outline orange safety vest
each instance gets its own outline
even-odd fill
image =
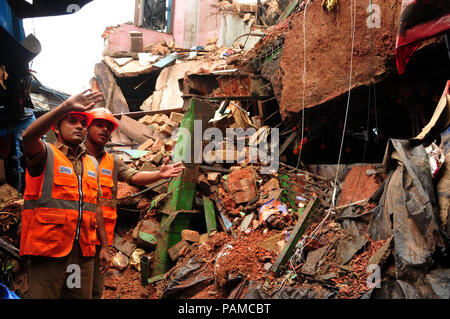
[[[117,217],[117,207],[116,203],[118,179],[119,159],[118,158],[106,152],[105,153],[99,165],[99,180],[102,192],[102,207],[105,229],[109,246],[113,244],[114,230]],[[100,243],[98,240],[97,242],[98,246]]]
[[[27,170],[25,179],[26,185],[24,196],[24,209],[22,215],[21,237],[20,244],[20,255],[29,255],[51,257],[63,257],[69,254],[75,240],[79,241],[83,256],[90,257],[95,255],[95,244],[97,240],[96,227],[97,229],[96,217],[98,185],[98,164],[94,157],[88,155],[82,157],[82,175],[78,177],[70,160],[55,146],[45,143],[47,151],[46,165],[42,175],[33,178]]]

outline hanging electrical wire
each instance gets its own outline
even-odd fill
[[[350,7],[351,29],[351,34],[352,44],[351,48],[350,69],[348,94],[348,96],[346,108],[345,117],[340,147],[337,167],[335,180],[334,183],[334,187],[332,199],[332,207],[336,206],[335,205],[335,201],[337,188],[337,181],[339,172],[341,157],[346,128],[351,94],[352,77],[353,65],[353,58],[354,48],[355,36],[356,4],[356,0],[355,1],[355,5],[353,5],[354,1],[352,0],[350,2]]]
[[[365,137],[365,141],[364,146],[362,159],[361,163],[365,162],[367,147],[369,141],[369,137],[370,115],[371,107],[372,85],[373,87],[375,115],[375,127],[377,132],[374,132],[376,137],[376,141],[378,142],[378,130],[377,115],[376,102],[375,79],[375,69],[373,49],[373,39],[372,28],[369,28],[370,32],[370,61],[372,77],[372,82],[369,88],[368,104],[367,117],[366,127],[367,133]],[[352,203],[355,195],[358,188],[363,168],[361,165],[358,178],[351,198],[350,203]],[[370,0],[370,12],[373,13],[372,6],[372,0]]]
[[[300,140],[302,144],[304,140],[304,132],[305,128],[304,126],[305,120],[304,122],[305,116],[305,98],[306,76],[306,18],[307,8],[310,1],[311,0],[307,0],[305,4],[304,10],[303,23],[303,72],[302,81],[303,85],[302,100],[302,114],[301,135],[301,139]],[[298,169],[300,162],[303,148],[303,144],[300,145],[296,169],[297,167]]]

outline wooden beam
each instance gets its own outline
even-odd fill
[[[295,249],[297,243],[304,233],[309,225],[311,217],[317,208],[320,202],[317,196],[314,196],[309,203],[304,212],[298,221],[294,229],[290,235],[289,239],[278,258],[272,267],[271,270],[277,274],[279,274],[282,268],[291,257]]]
[[[204,196],[203,197],[204,209],[205,215],[205,219],[207,228],[207,232],[209,235],[212,231],[217,230],[217,228],[216,217],[213,203],[208,197]]]
[[[128,105],[124,96],[120,88],[117,84],[115,80],[114,76],[105,63],[101,62],[95,65],[94,71],[96,80],[102,93],[104,98],[107,103],[106,107],[111,110],[112,113],[122,113],[130,111]]]
[[[297,131],[293,131],[282,145],[280,148],[279,153],[279,155],[282,155],[288,146],[293,142],[297,135]]]
[[[130,138],[137,142],[141,144],[145,142],[150,138],[154,138],[154,130],[147,126],[123,114],[121,118],[122,119],[118,120],[119,124],[119,130]]]
[[[130,112],[113,114],[116,118],[120,119],[121,116],[124,115],[134,119],[137,119],[142,117],[146,115],[163,114],[169,114],[173,112],[182,113],[184,112],[182,108],[175,108],[173,109],[156,110],[146,111]]]

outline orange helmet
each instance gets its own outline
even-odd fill
[[[92,123],[92,121],[96,119],[100,119],[108,121],[114,125],[113,131],[118,127],[118,123],[117,123],[115,118],[111,112],[111,111],[106,108],[102,107],[103,108],[97,108],[87,112],[92,116],[91,120],[88,124],[88,128]]]
[[[78,114],[83,116],[86,117],[87,127],[92,121],[92,115],[87,112],[80,112],[72,111],[70,112],[60,120],[54,124],[53,124],[51,128],[54,132],[55,130],[60,122],[61,122],[61,120],[68,116],[72,114]]]

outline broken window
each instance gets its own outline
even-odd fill
[[[173,0],[141,0],[138,2],[137,13],[137,21],[136,25],[140,27],[149,28],[157,31],[170,33],[171,29],[171,16]]]

